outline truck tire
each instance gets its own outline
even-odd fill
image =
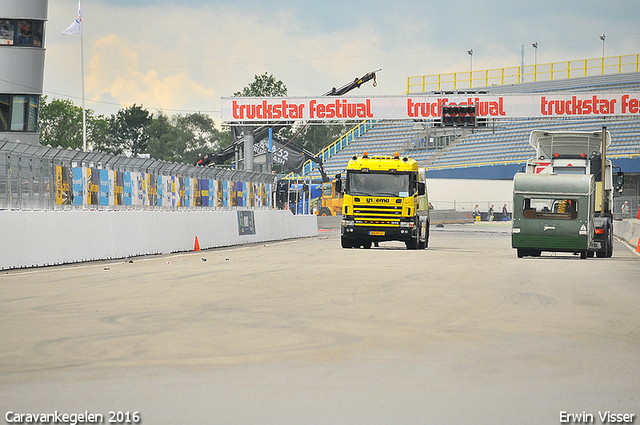
[[[331,210],[327,207],[321,207],[319,210],[318,215],[321,216],[332,216]]]
[[[596,251],[596,254],[597,258],[607,258],[611,256],[609,253],[612,247],[610,245],[610,234],[608,226],[607,228],[606,226],[605,230],[607,234],[606,240],[601,244],[603,244],[602,249]]]
[[[580,254],[580,259],[587,259],[587,251],[581,251]],[[599,252],[598,253],[599,255]]]
[[[341,244],[342,248],[349,249],[354,247],[350,240],[349,240],[343,236],[341,238]]]
[[[417,250],[419,247],[419,236],[415,237],[417,238],[413,238],[408,241],[405,242],[407,249],[412,250]]]
[[[519,258],[523,258],[525,255],[525,250],[520,248],[518,248],[517,251],[517,257]]]
[[[426,249],[428,245],[429,237],[429,222],[427,221],[425,228],[426,229],[425,232],[426,232],[425,239],[424,241],[420,241],[419,244],[418,249]]]
[[[425,249],[428,247],[430,234],[430,222],[427,222],[427,228],[426,226],[427,232],[426,230],[425,245]]]
[[[608,248],[606,257],[608,258],[612,257],[613,251],[613,232],[611,228],[609,229]]]

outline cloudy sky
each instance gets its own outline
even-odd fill
[[[534,63],[533,41],[538,43],[537,63],[602,57],[602,43],[598,35],[606,33],[605,56],[640,54],[640,6],[637,0],[580,0],[437,1],[261,0],[82,0],[86,105],[100,114],[109,115],[135,103],[155,112],[161,108],[166,114],[204,112],[216,119],[220,118],[220,98],[230,96],[252,82],[255,74],[270,73],[286,84],[290,96],[316,96],[379,68],[377,88],[370,83],[353,93],[357,95],[399,95],[405,91],[408,76],[469,70],[468,50],[473,49],[473,70],[521,65],[523,44],[525,65]],[[77,0],[49,0],[44,91],[51,98],[67,98],[81,105],[80,35],[63,36],[62,32],[76,18]]]

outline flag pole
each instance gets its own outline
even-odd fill
[[[83,151],[87,153],[86,123],[86,119],[85,98],[85,81],[84,58],[83,35],[82,30],[80,34],[81,38],[81,57],[82,79],[82,99],[83,129]]]
[[[84,106],[84,40],[83,42],[84,36],[81,31],[80,36],[80,62],[82,62],[82,144],[84,152],[88,151],[87,150],[87,111]]]
[[[87,111],[84,105],[84,32],[81,28],[80,33],[80,62],[82,62],[82,144],[84,152],[88,151],[87,150]]]
[[[80,34],[81,42],[81,65],[82,105],[83,120],[82,124],[83,130],[83,151],[87,152],[86,127],[86,120],[85,97],[85,86],[84,81],[85,77],[84,62],[84,49],[83,42],[82,19],[82,13],[81,0],[78,0],[78,14],[76,20],[66,29],[61,33],[69,35]]]

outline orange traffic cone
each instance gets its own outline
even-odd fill
[[[637,219],[640,220],[640,208],[639,208],[637,216]]]
[[[196,235],[195,240],[194,252],[201,251],[198,240],[197,236]]]
[[[640,253],[640,238],[639,236],[638,241],[637,247],[635,252],[638,253]]]

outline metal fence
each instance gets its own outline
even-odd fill
[[[272,208],[272,192],[275,187],[274,175],[219,167],[200,167],[145,158],[118,156],[104,153],[46,147],[0,140],[0,210],[54,210],[77,209],[104,210],[151,209],[172,210],[197,209]],[[134,192],[138,198],[131,197]]]

